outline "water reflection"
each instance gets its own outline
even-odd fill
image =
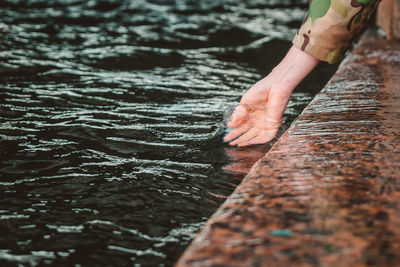
[[[225,148],[226,154],[232,159],[231,163],[223,167],[224,170],[231,173],[236,174],[246,175],[257,160],[259,160],[270,148],[271,144],[266,144],[268,145],[250,147],[242,148]]]

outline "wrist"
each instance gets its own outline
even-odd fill
[[[293,91],[296,86],[319,64],[319,60],[294,46],[293,45],[284,58],[272,71],[267,77],[273,83],[279,84],[283,87]]]

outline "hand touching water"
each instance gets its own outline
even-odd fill
[[[223,140],[228,141],[235,140],[229,143],[232,145],[244,146],[265,143],[273,139],[277,133],[282,123],[282,117],[292,92],[292,88],[285,88],[273,83],[268,77],[266,77],[255,84],[244,94],[239,105],[235,109],[226,127],[233,128],[228,135]]]
[[[230,132],[223,140],[230,141],[230,145],[244,146],[265,143],[273,139],[277,133],[282,123],[282,117],[292,93],[295,88],[319,62],[317,59],[293,46],[281,62],[269,75],[252,86],[243,96],[239,104],[235,109],[227,125],[228,128],[233,128]]]

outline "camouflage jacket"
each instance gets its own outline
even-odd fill
[[[336,63],[340,61],[352,40],[354,36],[361,31],[378,4],[381,0],[310,0],[310,6],[302,24],[293,41],[294,45],[309,54],[317,58],[322,61],[326,61],[330,63]]]

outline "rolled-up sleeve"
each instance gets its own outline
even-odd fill
[[[320,60],[333,64],[341,61],[345,53],[353,38],[363,29],[380,0],[311,0],[309,8],[302,25],[293,40],[293,44],[300,49]]]

